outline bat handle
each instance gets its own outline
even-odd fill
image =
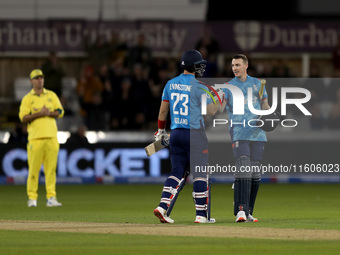
[[[262,99],[265,85],[266,84],[266,80],[264,79],[262,79],[261,82],[261,87],[259,93],[260,99]]]

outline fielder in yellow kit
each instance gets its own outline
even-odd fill
[[[44,88],[44,75],[40,69],[36,69],[31,72],[30,77],[32,86],[32,90],[24,96],[21,102],[19,113],[19,117],[22,122],[27,124],[28,136],[27,152],[29,171],[27,182],[28,207],[37,207],[39,176],[42,163],[44,168],[47,203],[46,205],[50,207],[63,205],[56,200],[56,170],[59,148],[59,144],[57,138],[57,125],[55,119],[63,117],[64,111],[57,95],[53,92]]]

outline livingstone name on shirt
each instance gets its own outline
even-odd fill
[[[191,89],[192,86],[181,84],[170,84],[170,90],[174,90],[189,91],[190,93]]]

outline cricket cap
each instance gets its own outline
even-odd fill
[[[44,75],[42,71],[43,70],[38,69],[34,69],[30,74],[30,78],[31,80],[36,78],[37,77],[42,76],[40,77],[44,77]]]

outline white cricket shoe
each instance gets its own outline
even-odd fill
[[[166,215],[166,210],[163,208],[159,206],[153,211],[155,216],[159,219],[161,223],[174,223],[174,220],[173,220],[169,217]]]
[[[194,222],[195,223],[207,223],[208,221],[206,217],[200,216],[196,216],[196,218]]]
[[[214,223],[217,221],[213,218],[209,218],[211,219],[209,221],[206,217],[200,216],[196,216],[196,218],[194,222],[195,223]]]
[[[236,216],[236,222],[243,222],[247,221],[247,217],[244,211],[239,211]]]
[[[56,197],[52,197],[48,199],[47,200],[46,206],[49,207],[59,207],[63,205],[61,203],[57,201]]]
[[[247,222],[258,222],[258,219],[253,217],[250,213],[247,218]]]
[[[31,199],[30,198],[27,202],[27,206],[30,207],[37,207],[37,200]]]

